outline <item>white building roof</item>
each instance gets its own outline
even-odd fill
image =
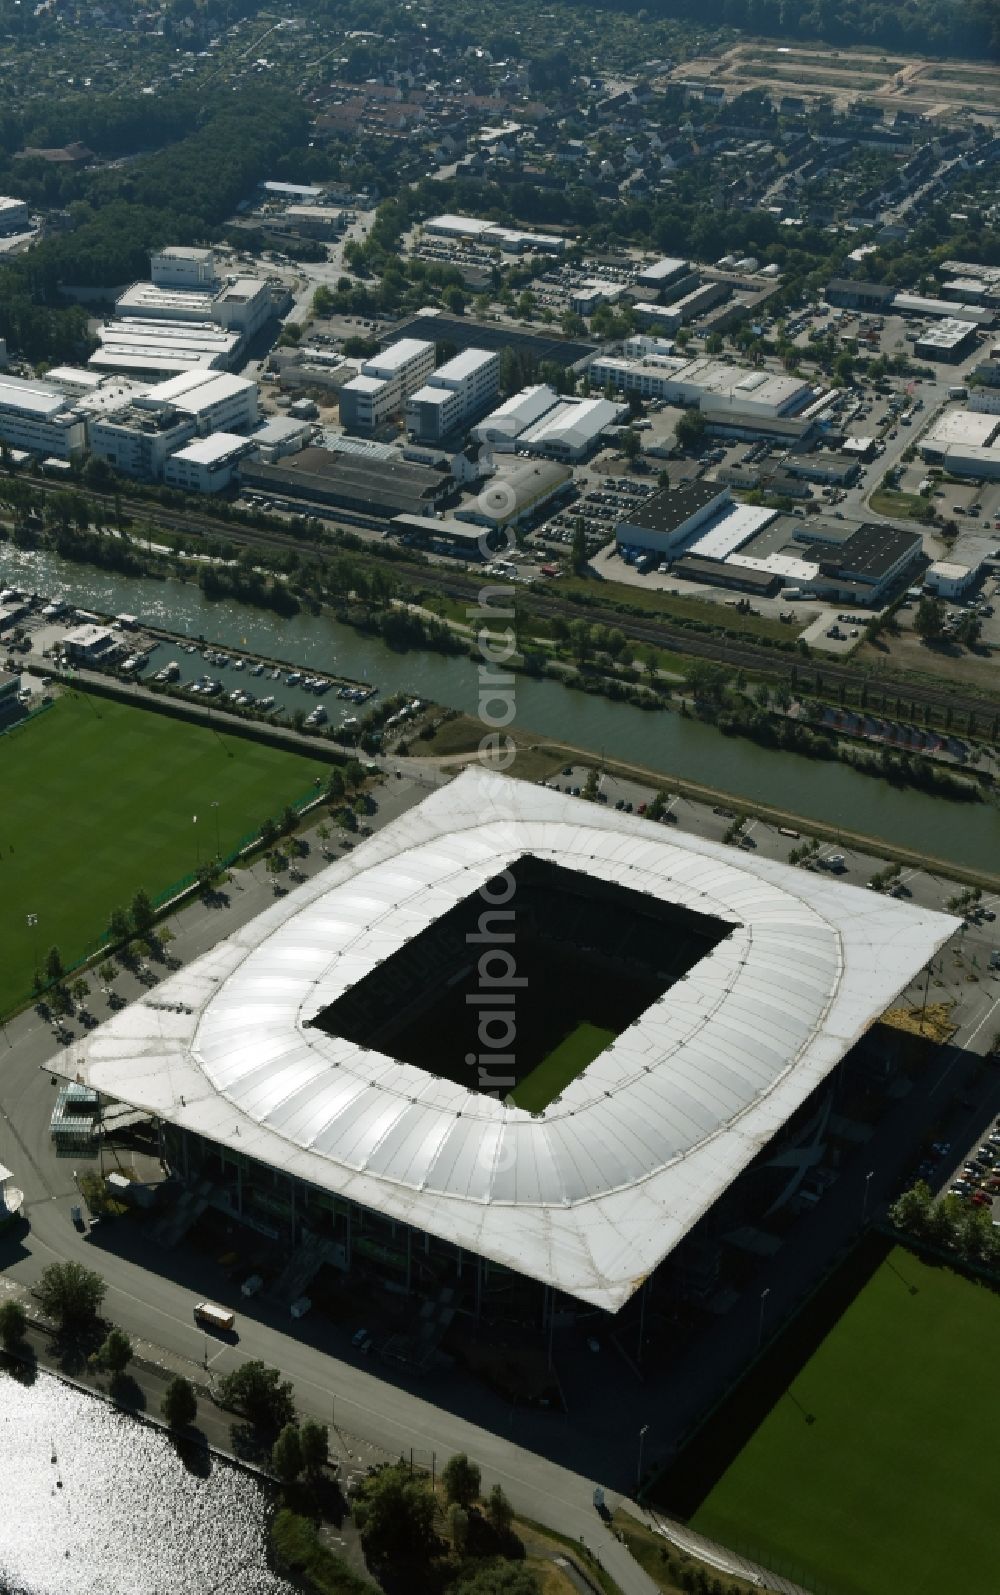
[[[240,435],[224,432],[217,432],[193,441],[172,453],[171,461],[179,460],[197,464],[209,466],[221,464],[239,452],[246,452],[250,446],[250,440]]]
[[[257,385],[247,379],[234,374],[197,370],[167,380],[153,387],[147,397],[154,402],[171,403],[188,413],[195,415],[205,412],[215,405],[248,392]]]
[[[935,422],[923,443],[945,447],[954,444],[958,444],[983,448],[988,447],[1000,429],[1000,416],[959,408],[946,411]]]
[[[425,340],[410,338],[403,338],[391,344],[374,356],[370,357],[365,363],[365,372],[386,377],[397,374],[408,362],[434,348]]]
[[[688,262],[679,258],[669,257],[663,257],[643,267],[638,274],[639,280],[658,281],[669,279],[683,272],[688,270]]]
[[[442,407],[454,398],[454,390],[448,387],[426,384],[412,394],[407,402],[411,405],[431,405]]]
[[[0,407],[13,410],[42,419],[49,419],[70,407],[66,394],[39,381],[0,374]]]
[[[603,398],[563,399],[535,424],[521,434],[522,441],[536,446],[562,441],[573,449],[586,447],[596,440],[604,429],[617,421],[625,407]]]
[[[778,512],[772,509],[742,504],[732,504],[722,515],[714,519],[706,529],[698,534],[689,546],[688,551],[702,557],[724,560],[776,518]]]
[[[82,368],[67,366],[55,366],[46,371],[45,381],[72,392],[82,392],[96,389],[104,379],[98,373]]]
[[[467,771],[62,1053],[56,1071],[210,1139],[611,1311],[620,1307],[955,930],[959,921],[683,833],[668,833],[644,820],[477,769]],[[535,1115],[320,1030],[308,1021],[415,935],[526,854],[714,916],[732,926],[730,933],[587,1067],[542,1114]]]
[[[459,382],[475,374],[499,359],[495,352],[473,347],[468,347],[443,363],[433,374],[433,382]]]
[[[509,398],[473,429],[473,436],[483,437],[489,434],[502,434],[509,437],[516,437],[528,426],[539,420],[559,402],[556,391],[546,384],[538,384],[523,389]]]
[[[192,288],[163,287],[153,283],[143,281],[130,286],[116,301],[116,313],[120,316],[127,316],[132,313],[148,310],[158,317],[169,319],[174,315],[184,316],[192,313],[206,320],[210,320],[214,293]]]

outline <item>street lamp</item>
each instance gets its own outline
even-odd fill
[[[762,1343],[764,1322],[765,1305],[766,1299],[770,1293],[770,1287],[766,1287],[761,1291],[760,1300],[760,1306],[757,1343],[757,1350],[759,1351]]]
[[[214,812],[216,843],[216,857],[221,858],[220,836],[219,829],[219,817],[218,813],[219,805],[218,799],[211,802],[211,807]]]
[[[862,1227],[864,1226],[867,1216],[870,1183],[874,1174],[874,1170],[870,1170],[867,1174],[865,1179],[862,1208],[861,1221]]]
[[[647,1423],[640,1428],[638,1436],[638,1449],[637,1462],[636,1485],[637,1494],[641,1487],[642,1474],[643,1468],[643,1460],[644,1440],[649,1428]]]

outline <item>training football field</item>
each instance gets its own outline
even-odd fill
[[[56,944],[67,967],[97,945],[114,906],[126,907],[141,887],[154,897],[220,851],[224,855],[270,816],[278,820],[285,805],[308,794],[328,768],[320,762],[156,713],[78,693],[68,693],[42,714],[0,738],[0,1014],[29,997],[36,963]],[[37,927],[28,927],[29,915],[37,915]]]
[[[691,1521],[696,1529],[812,1589],[837,1595],[939,1595],[949,1592],[992,1589],[1000,1585],[1000,1517],[995,1509],[1000,1466],[991,1446],[1000,1413],[997,1349],[1000,1344],[1000,1297],[987,1288],[895,1249],[870,1279],[703,1502]]]

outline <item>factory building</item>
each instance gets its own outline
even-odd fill
[[[977,348],[977,331],[975,326],[964,320],[947,317],[924,331],[917,339],[914,346],[917,357],[937,362],[960,363]]]
[[[505,253],[520,254],[531,252],[557,254],[564,252],[568,239],[559,235],[545,234],[504,227],[480,218],[462,216],[448,213],[432,217],[423,224],[424,233],[475,244],[485,249],[499,249]]]
[[[258,418],[258,391],[255,383],[233,375],[191,370],[150,388],[146,393],[131,397],[122,408],[90,423],[90,448],[96,457],[105,459],[118,472],[143,480],[159,480],[164,477],[168,457],[197,437],[205,438],[213,433],[249,430]]]
[[[42,456],[52,456],[67,460],[82,452],[86,443],[86,420],[75,407],[71,398],[55,384],[10,376],[0,375],[0,440],[9,447]]]
[[[709,481],[694,481],[675,488],[663,488],[652,494],[629,512],[628,518],[618,523],[615,529],[616,542],[620,548],[639,548],[666,556],[676,553],[704,526],[733,501],[729,489]]]
[[[165,462],[163,478],[168,485],[187,491],[202,493],[216,493],[228,487],[235,474],[238,463],[254,446],[252,440],[232,433],[215,432],[206,437],[195,439],[171,455]]]
[[[179,290],[184,289],[210,293],[217,287],[218,277],[216,258],[212,249],[181,246],[169,246],[150,254],[151,281],[157,288]]]
[[[688,261],[672,257],[661,257],[640,269],[636,276],[636,283],[642,287],[658,292],[663,290],[690,272],[690,265]]]
[[[0,196],[0,236],[26,232],[31,228],[31,214],[29,206],[25,201],[8,196]]]
[[[497,353],[471,347],[456,355],[431,374],[427,381],[408,398],[406,408],[407,431],[412,439],[423,442],[437,442],[459,431],[481,415],[496,398],[499,390],[500,360]]]

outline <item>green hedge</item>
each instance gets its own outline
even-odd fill
[[[305,1588],[316,1595],[377,1595],[375,1586],[355,1573],[344,1560],[326,1548],[321,1542],[314,1526],[306,1517],[286,1509],[280,1509],[271,1524],[271,1546],[275,1561],[281,1571],[296,1575]]]

